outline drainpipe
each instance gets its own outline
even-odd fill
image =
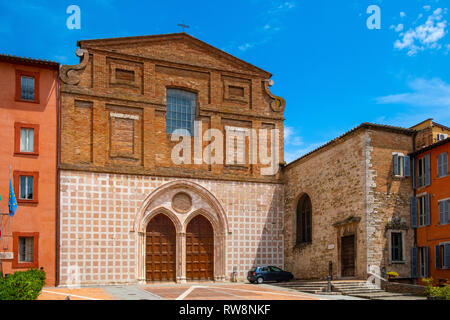
[[[414,169],[412,173],[412,178],[415,183],[413,183],[413,195],[415,199],[417,193],[416,190],[417,184],[416,177],[416,173],[415,156],[412,156],[411,159],[413,166]],[[414,234],[413,247],[417,247],[417,228],[413,228]],[[416,141],[417,131],[415,131],[413,135],[413,152],[417,151],[416,150]],[[413,279],[413,284],[416,284],[416,279]]]
[[[60,279],[60,274],[59,270],[60,262],[60,244],[59,246],[60,238],[60,201],[60,169],[59,171],[60,163],[60,133],[61,111],[61,104],[62,99],[60,89],[61,91],[61,83],[59,77],[59,69],[57,75],[57,136],[57,143],[56,166],[56,209],[55,216],[56,214],[55,227],[55,281],[55,285],[59,287]]]

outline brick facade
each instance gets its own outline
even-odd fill
[[[214,228],[214,280],[230,279],[233,270],[241,280],[253,265],[262,263],[283,266],[283,190],[279,180],[280,173],[273,175],[263,175],[261,170],[265,165],[250,163],[249,140],[245,142],[246,163],[238,165],[218,164],[175,164],[171,158],[172,149],[177,144],[166,131],[166,90],[171,87],[197,93],[196,120],[202,123],[202,135],[208,129],[213,128],[225,133],[228,127],[251,129],[271,128],[280,130],[279,140],[273,145],[279,148],[279,162],[283,161],[283,122],[284,100],[273,95],[268,88],[271,74],[183,33],[169,35],[80,41],[77,53],[81,58],[79,66],[63,66],[61,73],[62,85],[61,136],[61,205],[60,214],[61,284],[69,284],[74,281],[72,273],[78,269],[81,283],[124,283],[145,281],[145,226],[156,213],[163,213],[171,219],[177,232],[176,281],[183,282],[186,278],[186,223],[197,214],[205,215]],[[172,202],[175,190],[182,192],[192,199],[192,209],[186,213],[175,211]],[[192,145],[192,159],[202,157],[196,151],[195,141]],[[203,150],[210,142],[204,141],[199,143]]]

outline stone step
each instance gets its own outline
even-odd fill
[[[402,297],[405,295],[401,294],[385,292],[376,292],[374,293],[368,293],[352,294],[352,296],[361,298],[370,299],[374,300],[382,298],[384,299],[387,298],[391,298]]]
[[[342,293],[346,295],[364,294],[378,293],[385,292],[382,290],[361,289],[359,290],[345,291],[341,290]]]

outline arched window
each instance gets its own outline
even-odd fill
[[[168,88],[166,94],[167,102],[166,125],[166,132],[172,134],[175,130],[180,129],[186,129],[192,137],[194,130],[194,124],[196,112],[197,98],[197,94],[195,93],[179,89]]]
[[[297,213],[296,211],[297,219],[297,234],[296,232],[297,237],[296,242],[299,243],[308,243],[312,241],[312,207],[310,197],[305,193],[300,199],[297,205]]]

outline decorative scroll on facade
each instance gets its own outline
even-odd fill
[[[60,79],[66,84],[73,85],[77,85],[80,81],[80,75],[79,71],[84,70],[89,62],[89,55],[88,50],[84,49],[76,49],[76,55],[81,58],[80,64],[76,65],[65,65],[61,66],[60,71]]]
[[[271,103],[271,109],[275,112],[284,112],[285,106],[285,100],[281,97],[280,97],[273,95],[269,88],[269,87],[273,85],[273,80],[265,80],[264,83],[265,92],[274,100]]]

